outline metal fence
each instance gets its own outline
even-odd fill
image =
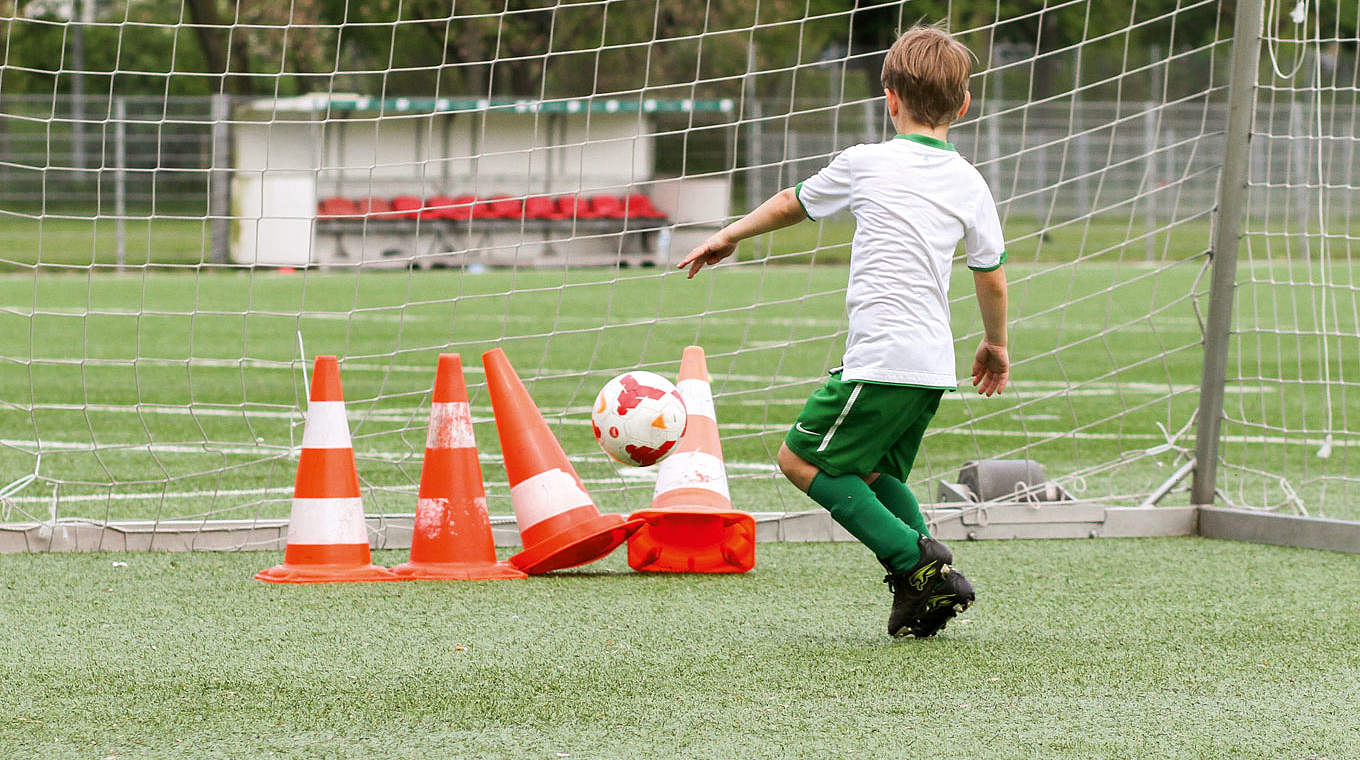
[[[983,171],[1004,214],[1048,224],[1112,210],[1127,215],[1131,203],[1152,223],[1215,204],[1215,171],[1222,154],[1227,105],[1199,98],[1180,102],[1072,102],[1034,105],[1016,101],[982,102],[982,113],[957,125],[950,135],[960,152]],[[220,118],[230,108],[224,98],[86,97],[78,104],[71,96],[0,95],[0,210],[92,216],[207,216],[216,136],[231,126]],[[738,190],[737,206],[751,208],[770,195],[815,173],[838,151],[853,144],[884,139],[891,134],[880,99],[846,103],[823,100],[747,101],[741,120],[684,134],[661,127],[662,137],[684,145],[682,160],[658,149],[658,171],[663,174],[733,172]],[[1256,124],[1297,124],[1287,135],[1263,135],[1251,144],[1252,175],[1265,185],[1324,186],[1334,209],[1354,206],[1359,192],[1344,180],[1354,155],[1346,154],[1322,166],[1307,159],[1316,148],[1300,137],[1305,119],[1318,118],[1298,104],[1273,100],[1257,107]],[[1360,121],[1360,108],[1337,104],[1320,115],[1329,124],[1348,125],[1352,135]],[[1299,194],[1299,216],[1320,199]],[[1353,152],[1353,141],[1341,146]]]
[[[212,162],[215,109],[213,98],[181,97],[142,97],[0,95],[0,209],[114,215],[119,198],[138,215],[204,215],[207,211],[209,172]]]
[[[1198,99],[1172,103],[1137,101],[1031,105],[1021,102],[987,102],[983,115],[963,121],[949,135],[960,152],[980,169],[995,195],[1003,216],[1024,218],[1045,225],[1112,211],[1126,218],[1132,211],[1154,225],[1212,208],[1217,202],[1217,170],[1221,166],[1228,110],[1226,103]],[[749,172],[744,201],[751,208],[773,193],[807,178],[827,164],[835,153],[854,144],[890,137],[880,100],[821,108],[801,104],[791,113],[787,104],[757,103],[743,145]],[[1320,164],[1309,158],[1318,151],[1304,124],[1317,119],[1355,135],[1360,113],[1354,105],[1329,105],[1316,114],[1301,103],[1285,101],[1258,104],[1254,123],[1295,125],[1285,134],[1262,134],[1250,144],[1251,173],[1264,186],[1294,186],[1295,217],[1303,220],[1318,202],[1317,186],[1324,188],[1328,205],[1337,209],[1355,207],[1360,193],[1345,180],[1355,159],[1353,141],[1325,140],[1332,160]]]

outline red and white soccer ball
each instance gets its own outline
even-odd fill
[[[677,445],[687,425],[687,413],[683,400],[673,384],[658,374],[645,371],[632,371],[614,378],[605,385],[596,398],[592,413],[592,425],[595,436],[603,450],[620,463],[635,466],[650,466],[665,458]]]

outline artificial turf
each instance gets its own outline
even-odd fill
[[[979,602],[935,639],[893,641],[884,632],[888,596],[869,554],[856,544],[761,544],[756,570],[740,576],[643,575],[627,571],[621,552],[594,566],[525,581],[274,586],[251,580],[251,573],[277,561],[276,553],[17,555],[0,557],[5,644],[0,652],[0,755],[6,758],[485,758],[801,757],[1114,758],[1352,758],[1360,756],[1360,647],[1360,574],[1353,556],[1192,538],[1131,540],[982,542],[954,545],[957,561],[979,588]],[[377,560],[395,565],[404,555],[384,551]]]
[[[24,217],[0,222],[0,320],[0,492],[0,521],[273,518],[286,516],[307,391],[308,358],[321,353],[339,353],[368,513],[411,513],[421,460],[435,354],[450,350],[463,354],[492,512],[509,513],[510,503],[478,355],[492,347],[504,348],[601,507],[627,512],[649,503],[652,473],[619,470],[597,449],[586,418],[595,393],[614,374],[639,367],[673,375],[685,344],[706,347],[735,501],[758,512],[809,508],[811,504],[773,472],[774,453],[804,400],[841,356],[850,222],[800,224],[743,246],[738,258],[691,281],[675,271],[602,268],[408,271],[343,269],[290,273],[205,266],[202,220],[153,218],[128,271],[112,271],[109,221]],[[1082,498],[1136,505],[1184,461],[1195,441],[1207,303],[1207,215],[1197,212],[1141,239],[1143,228],[1113,213],[1045,226],[1024,218],[1007,219],[1013,384],[1001,398],[947,393],[911,478],[925,502],[969,460],[1004,457],[1034,458]],[[1350,476],[1360,449],[1346,422],[1360,417],[1360,394],[1348,392],[1350,350],[1360,329],[1353,312],[1321,299],[1314,262],[1252,256],[1241,262],[1222,440],[1220,490],[1235,505],[1297,509],[1346,520],[1360,518],[1360,483]],[[957,365],[965,373],[980,332],[970,277],[960,264],[951,287]],[[1248,241],[1260,252],[1271,238],[1262,231]],[[1182,490],[1163,503],[1188,503]]]

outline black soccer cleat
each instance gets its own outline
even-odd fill
[[[947,573],[943,575],[939,587],[925,598],[918,619],[901,635],[917,638],[926,638],[934,635],[944,628],[949,620],[967,609],[975,599],[975,593],[971,583],[956,569],[949,567]]]
[[[894,573],[890,570],[884,581],[893,592],[894,597],[888,623],[888,633],[895,637],[908,635],[925,612],[925,603],[936,594],[943,580],[951,571],[952,554],[947,547],[930,537],[922,535],[919,540],[920,558],[917,564],[908,570]]]

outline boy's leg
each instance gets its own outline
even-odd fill
[[[918,502],[911,491],[901,480],[886,474],[877,473],[868,479],[870,487],[883,505],[897,517],[921,535],[931,536]]]
[[[923,535],[929,535],[918,503],[904,483],[912,468],[927,426],[937,410],[941,394],[937,392],[932,396],[922,396],[922,405],[910,425],[875,469],[881,473],[872,483],[882,502]],[[952,564],[952,554],[945,550],[942,555],[950,566],[942,571],[937,582],[916,601],[907,615],[890,617],[889,628],[892,635],[932,636],[946,625],[948,621],[971,605],[976,597],[971,583]]]
[[[778,460],[781,469],[793,484],[830,512],[833,518],[856,538],[866,545],[891,572],[902,572],[915,566],[920,559],[919,533],[897,518],[875,495],[873,489],[858,475],[829,476],[784,445],[779,451]]]
[[[927,427],[937,410],[943,392],[922,396],[922,403],[910,425],[879,464],[876,474],[870,481],[871,486],[882,503],[897,516],[922,535],[930,535],[916,498],[904,482],[912,468]]]
[[[950,571],[951,556],[944,546],[910,527],[880,501],[867,481],[871,472],[905,476],[915,451],[900,468],[900,443],[919,421],[928,406],[932,412],[941,392],[898,386],[843,381],[834,373],[824,386],[812,394],[787,437],[779,455],[779,464],[788,478],[831,513],[833,518],[877,555],[890,573],[886,579],[893,592],[893,603],[888,622],[889,635],[905,635],[918,626],[931,596]]]

